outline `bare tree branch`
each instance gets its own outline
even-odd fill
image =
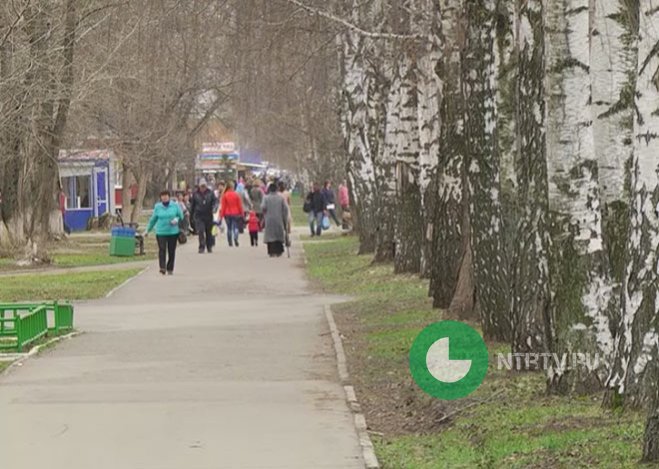
[[[407,40],[425,40],[425,36],[415,35],[411,35],[379,32],[367,31],[352,23],[344,19],[334,15],[326,11],[313,7],[309,6],[298,0],[284,0],[312,14],[317,15],[331,21],[341,25],[362,36],[374,39]]]

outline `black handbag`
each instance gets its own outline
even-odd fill
[[[186,226],[186,222],[185,224],[184,220],[179,220],[179,226],[178,243],[182,245],[187,243]]]

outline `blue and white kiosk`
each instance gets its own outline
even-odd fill
[[[114,154],[111,150],[94,150],[90,151],[74,150],[61,150],[58,161],[61,185],[64,197],[64,223],[73,231],[86,231],[90,219],[99,217],[107,213],[114,213],[115,207],[114,187],[119,176],[117,169],[118,164]]]

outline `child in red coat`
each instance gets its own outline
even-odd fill
[[[251,246],[258,246],[258,237],[260,229],[260,222],[258,217],[255,211],[250,211],[249,214],[248,225],[248,229],[250,236]]]

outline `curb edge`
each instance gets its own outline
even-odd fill
[[[29,359],[39,354],[40,351],[57,343],[65,340],[69,340],[75,338],[83,333],[79,331],[77,331],[58,337],[56,337],[40,345],[34,347],[28,352],[20,355],[16,360],[12,361],[10,365],[4,370],[0,374],[0,378],[10,373],[14,368],[22,366],[23,363]]]
[[[352,412],[354,417],[354,423],[362,453],[363,458],[366,469],[380,469],[380,465],[376,456],[373,443],[368,432],[366,420],[359,403],[353,386],[349,384],[349,376],[343,342],[335,321],[333,313],[330,305],[325,305],[324,308],[327,321],[329,325],[335,351],[337,362],[337,367],[340,379],[343,386],[349,408]]]
[[[129,284],[130,283],[135,279],[139,277],[149,270],[150,270],[151,266],[147,266],[135,275],[129,278],[111,290],[106,294],[104,298],[106,299],[110,298],[118,291]]]

